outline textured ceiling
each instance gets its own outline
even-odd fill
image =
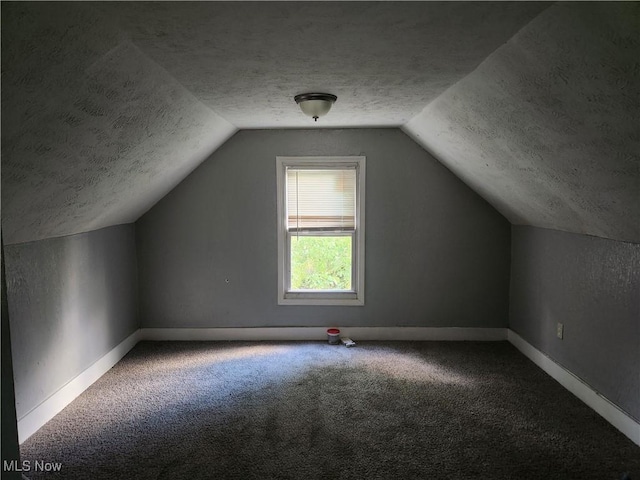
[[[4,240],[9,244],[77,233],[136,220],[236,131],[235,127],[197,99],[163,68],[144,54],[108,19],[93,10],[88,3],[26,3],[2,4],[2,224]]]
[[[494,53],[476,70],[429,104],[421,113],[402,128],[515,224],[524,224],[640,243],[640,21],[638,3],[568,3],[555,5],[540,15]]]
[[[638,4],[494,2],[112,2],[2,2],[2,218],[5,242],[15,243],[81,232],[136,220],[238,129],[391,126],[401,127],[514,222],[638,242],[638,150],[639,76]],[[296,93],[320,90],[339,95],[333,110],[316,125],[299,111],[292,99]]]
[[[420,112],[428,102],[469,73],[547,5],[538,3],[380,2],[285,2],[230,3],[190,2],[126,3],[98,5],[104,15],[117,20],[138,47],[166,70],[200,100],[238,128],[297,128],[311,126],[312,121],[303,115],[292,101],[296,94],[312,91],[327,91],[339,97],[330,115],[322,119],[322,127],[400,126]]]

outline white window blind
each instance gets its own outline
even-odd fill
[[[332,231],[355,231],[356,219],[356,167],[340,169],[319,169],[287,168],[287,227],[289,231],[311,231],[315,230]]]

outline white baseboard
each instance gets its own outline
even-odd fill
[[[326,327],[268,327],[264,328],[142,328],[132,334],[88,368],[40,404],[18,420],[19,444],[23,442],[70,403],[112,367],[141,340],[206,341],[216,340],[223,341],[237,340],[241,341],[280,340],[286,341],[305,340],[327,340]],[[383,341],[404,340],[427,341],[496,341],[507,340],[543,370],[634,442],[640,446],[640,424],[568,370],[531,345],[510,329],[502,328],[409,327],[339,327],[342,335],[358,341],[378,340]]]
[[[20,445],[40,428],[68,405],[112,367],[139,342],[140,329],[136,331],[81,373],[18,420],[18,438]]]
[[[267,327],[265,328],[141,328],[140,333],[140,340],[207,341],[215,340],[222,341],[234,340],[245,341],[298,341],[305,340],[310,341],[327,340],[327,327]],[[444,327],[339,327],[342,336],[349,337],[356,341],[378,340],[385,341],[400,340],[431,341],[499,341],[507,339],[507,328],[466,328]]]
[[[516,333],[508,329],[508,341],[544,371],[606,420],[640,447],[640,424],[605,397],[596,391],[581,379],[546,355],[531,345]]]

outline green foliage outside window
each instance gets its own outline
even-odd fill
[[[351,290],[351,273],[352,249],[350,236],[293,236],[291,240],[291,290]]]

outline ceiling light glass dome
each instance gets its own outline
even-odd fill
[[[294,98],[296,102],[304,113],[317,121],[319,117],[326,115],[330,110],[333,104],[337,100],[337,96],[325,93],[306,93],[304,94],[296,95]]]

